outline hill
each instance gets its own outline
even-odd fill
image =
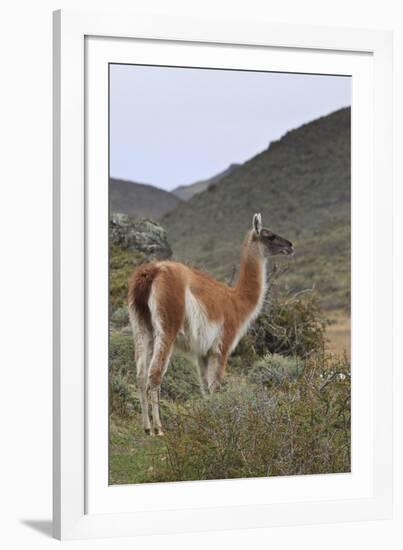
[[[349,308],[350,290],[350,108],[345,108],[311,122],[287,133],[283,138],[270,144],[268,148],[222,178],[219,185],[210,185],[204,192],[196,194],[188,201],[180,203],[175,209],[165,215],[161,223],[166,228],[169,241],[177,258],[200,265],[222,279],[230,276],[234,264],[238,266],[240,247],[245,232],[249,229],[253,212],[262,212],[264,225],[295,242],[296,253],[294,259],[287,262],[288,271],[284,280],[287,287],[296,291],[316,287],[321,303],[328,309]]]
[[[181,201],[178,197],[166,191],[147,184],[138,183],[130,181],[110,178],[109,182],[110,212],[113,213],[119,212],[134,217],[148,217],[154,219],[159,219],[165,214],[176,207]]]
[[[222,180],[226,176],[232,173],[236,169],[241,165],[233,163],[225,170],[208,179],[198,181],[188,185],[180,186],[171,191],[172,193],[181,199],[186,201],[192,198],[195,194],[200,193],[206,190],[210,185],[215,184]]]

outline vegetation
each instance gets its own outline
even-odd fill
[[[274,377],[265,378],[265,384],[260,383],[260,377],[255,378],[258,383],[246,383],[242,381],[230,381],[222,393],[213,395],[207,400],[197,400],[171,415],[168,419],[169,427],[162,451],[167,457],[153,473],[155,480],[223,479],[227,478],[344,472],[350,470],[350,423],[349,402],[350,398],[349,369],[347,362],[339,362],[335,365],[328,357],[310,359],[298,370],[295,363],[288,361],[289,370],[282,368],[280,376],[271,363],[265,373],[271,372]],[[329,371],[336,366],[336,375]],[[265,367],[262,359],[258,368]]]
[[[183,356],[174,356],[163,382],[161,394],[161,410],[165,433],[165,437],[146,437],[142,431],[133,360],[132,338],[129,332],[112,331],[110,342],[110,484],[167,481],[343,472],[350,471],[350,365],[346,356],[336,356],[325,351],[322,321],[313,322],[318,339],[312,339],[312,324],[301,322],[301,309],[309,319],[316,319],[317,307],[309,296],[302,296],[278,307],[287,309],[288,314],[275,317],[283,329],[276,344],[286,341],[290,346],[280,345],[283,354],[271,353],[265,343],[271,346],[274,340],[269,315],[264,311],[258,319],[257,328],[241,340],[237,353],[231,360],[221,391],[203,400],[201,396],[195,367]],[[298,340],[284,336],[298,333]]]
[[[111,243],[109,251],[109,292],[110,304],[113,313],[119,307],[127,306],[128,280],[135,267],[144,261],[145,257],[142,252],[133,252],[118,246],[118,245]]]
[[[162,387],[168,388],[161,400],[165,434],[163,438],[143,436],[138,406],[131,406],[122,414],[120,406],[124,395],[127,404],[135,402],[135,387],[127,382],[126,393],[122,392],[122,386],[116,386],[112,377],[111,392],[119,397],[119,407],[113,397],[110,423],[111,443],[110,466],[110,483],[138,483],[147,482],[325,473],[350,471],[350,367],[346,357],[337,358],[326,354],[316,354],[305,361],[277,356],[268,356],[259,359],[248,372],[228,372],[222,391],[204,400],[192,385],[190,395],[182,389],[172,392],[172,388],[183,385],[183,379],[171,375],[179,363],[173,362]]]

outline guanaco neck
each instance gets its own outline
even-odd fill
[[[252,310],[263,303],[263,300],[266,289],[266,260],[260,253],[258,247],[258,242],[253,237],[252,230],[246,236],[243,243],[241,256],[239,276],[235,291],[239,298]]]

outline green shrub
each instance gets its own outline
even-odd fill
[[[167,372],[163,379],[161,386],[161,397],[167,399],[175,401],[185,401],[196,396],[200,397],[200,385],[198,376],[196,366],[185,357],[179,355],[175,355],[171,359]]]
[[[112,327],[119,329],[120,328],[127,326],[129,323],[129,315],[128,308],[127,306],[124,306],[114,309],[110,318],[111,323]]]
[[[135,267],[146,261],[146,256],[140,251],[135,252],[124,249],[115,244],[111,244],[109,250],[109,301],[113,313],[116,309],[126,305],[127,303],[128,285],[128,281]]]
[[[326,323],[315,297],[311,294],[307,294],[291,296],[271,296],[269,290],[269,300],[256,320],[252,325],[247,334],[241,341],[235,352],[235,356],[246,357],[246,367],[250,366],[258,357],[262,357],[268,354],[280,354],[286,356],[297,356],[304,358],[325,348],[325,333]]]
[[[239,382],[228,384],[226,390],[218,393],[205,400],[195,399],[184,404],[180,412],[171,411],[170,417],[165,420],[166,434],[164,440],[166,454],[169,458],[153,471],[152,480],[159,481],[210,479],[345,472],[350,471],[350,380],[349,365],[347,360],[318,355],[309,359],[304,369],[292,376],[285,377],[269,390],[260,384]]]
[[[133,345],[131,336],[122,334],[118,332],[111,332],[109,340],[109,411],[125,417],[140,409],[135,386],[135,373],[133,359]]]
[[[135,368],[133,356],[133,340],[130,334],[122,334],[122,333],[114,331],[110,333],[109,342],[109,372],[116,375],[119,374],[120,376],[127,377],[131,383],[135,383]]]
[[[141,412],[141,408],[136,389],[134,385],[129,383],[127,377],[123,377],[119,375],[113,374],[110,377],[109,392],[109,407],[110,413],[114,413],[122,417],[130,416],[135,412]]]
[[[282,384],[287,379],[292,380],[296,378],[302,373],[303,365],[302,361],[297,357],[284,357],[277,354],[269,355],[269,354],[255,362],[248,374],[248,379],[252,382],[258,385],[269,387],[275,384]]]

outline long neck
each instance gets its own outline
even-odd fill
[[[249,305],[252,309],[259,305],[262,305],[266,288],[266,261],[259,252],[258,247],[258,243],[252,238],[252,232],[249,232],[246,236],[243,243],[242,250],[239,277],[235,289],[239,297]]]

